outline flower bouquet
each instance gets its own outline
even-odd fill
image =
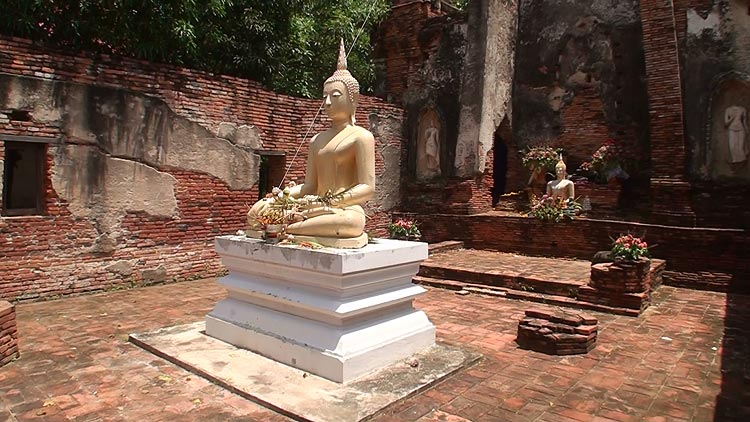
[[[576,172],[598,183],[606,183],[613,180],[624,180],[630,178],[626,170],[629,166],[633,159],[633,153],[620,143],[610,138],[600,147],[595,151],[590,160],[581,164]]]
[[[273,242],[278,242],[286,237],[284,232],[287,225],[296,221],[302,221],[299,212],[300,202],[291,195],[291,189],[295,187],[296,183],[292,182],[283,188],[274,187],[271,193],[267,194],[265,198],[259,202],[264,205],[260,207],[254,206],[248,214],[248,223],[250,231],[260,231],[261,237],[265,240]]]
[[[523,154],[522,159],[522,164],[527,168],[532,170],[541,169],[548,171],[554,171],[555,165],[559,161],[561,150],[559,149],[554,149],[549,146],[536,146],[532,147],[529,147],[526,152],[520,152]]]
[[[526,214],[545,222],[557,222],[574,219],[576,215],[580,214],[582,208],[580,203],[571,198],[567,199],[556,199],[548,195],[544,195],[540,198],[532,197],[530,211]]]
[[[419,240],[421,237],[421,233],[416,222],[408,219],[398,219],[398,220],[388,225],[388,231],[391,239],[414,240]]]
[[[633,236],[631,233],[626,235],[622,235],[615,240],[611,250],[611,254],[614,259],[629,261],[637,261],[642,258],[648,258],[650,255],[647,242],[643,241],[641,238]]]

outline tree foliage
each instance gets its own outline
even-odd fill
[[[320,95],[322,82],[334,71],[339,39],[343,37],[349,49],[369,13],[369,18],[349,58],[349,67],[366,92],[372,88],[374,73],[370,57],[371,50],[370,33],[389,10],[391,0],[79,0],[1,0],[3,11],[0,15],[0,33],[44,41],[49,44],[78,51],[83,50],[138,58],[234,75],[260,81],[275,91],[311,97]]]

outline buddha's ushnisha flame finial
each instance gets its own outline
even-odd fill
[[[340,46],[338,59],[337,66],[337,70],[347,70],[347,60],[345,47],[343,38],[341,38],[340,41]]]
[[[342,82],[346,87],[349,98],[356,107],[359,97],[359,83],[351,74],[347,69],[347,60],[344,42],[342,37],[340,44],[340,47],[337,65],[337,70],[325,81],[324,85],[336,81]]]

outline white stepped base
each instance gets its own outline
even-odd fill
[[[427,255],[427,245],[423,243],[382,240],[358,250],[325,249],[319,250],[265,244],[257,240],[234,236],[217,237],[217,250],[230,274],[219,281],[228,289],[229,297],[219,303],[206,319],[206,334],[289,365],[337,382],[347,382],[406,358],[433,345],[435,341],[435,328],[424,313],[413,308],[412,300],[426,291],[410,282]]]

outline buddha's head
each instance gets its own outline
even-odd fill
[[[564,162],[561,157],[557,164],[556,164],[555,168],[557,179],[560,180],[564,179],[566,175],[566,166]]]
[[[347,62],[343,39],[341,39],[337,70],[324,82],[324,107],[326,112],[331,119],[335,121],[340,121],[345,118],[354,124],[354,117],[359,98],[359,83],[351,74],[347,69]]]

